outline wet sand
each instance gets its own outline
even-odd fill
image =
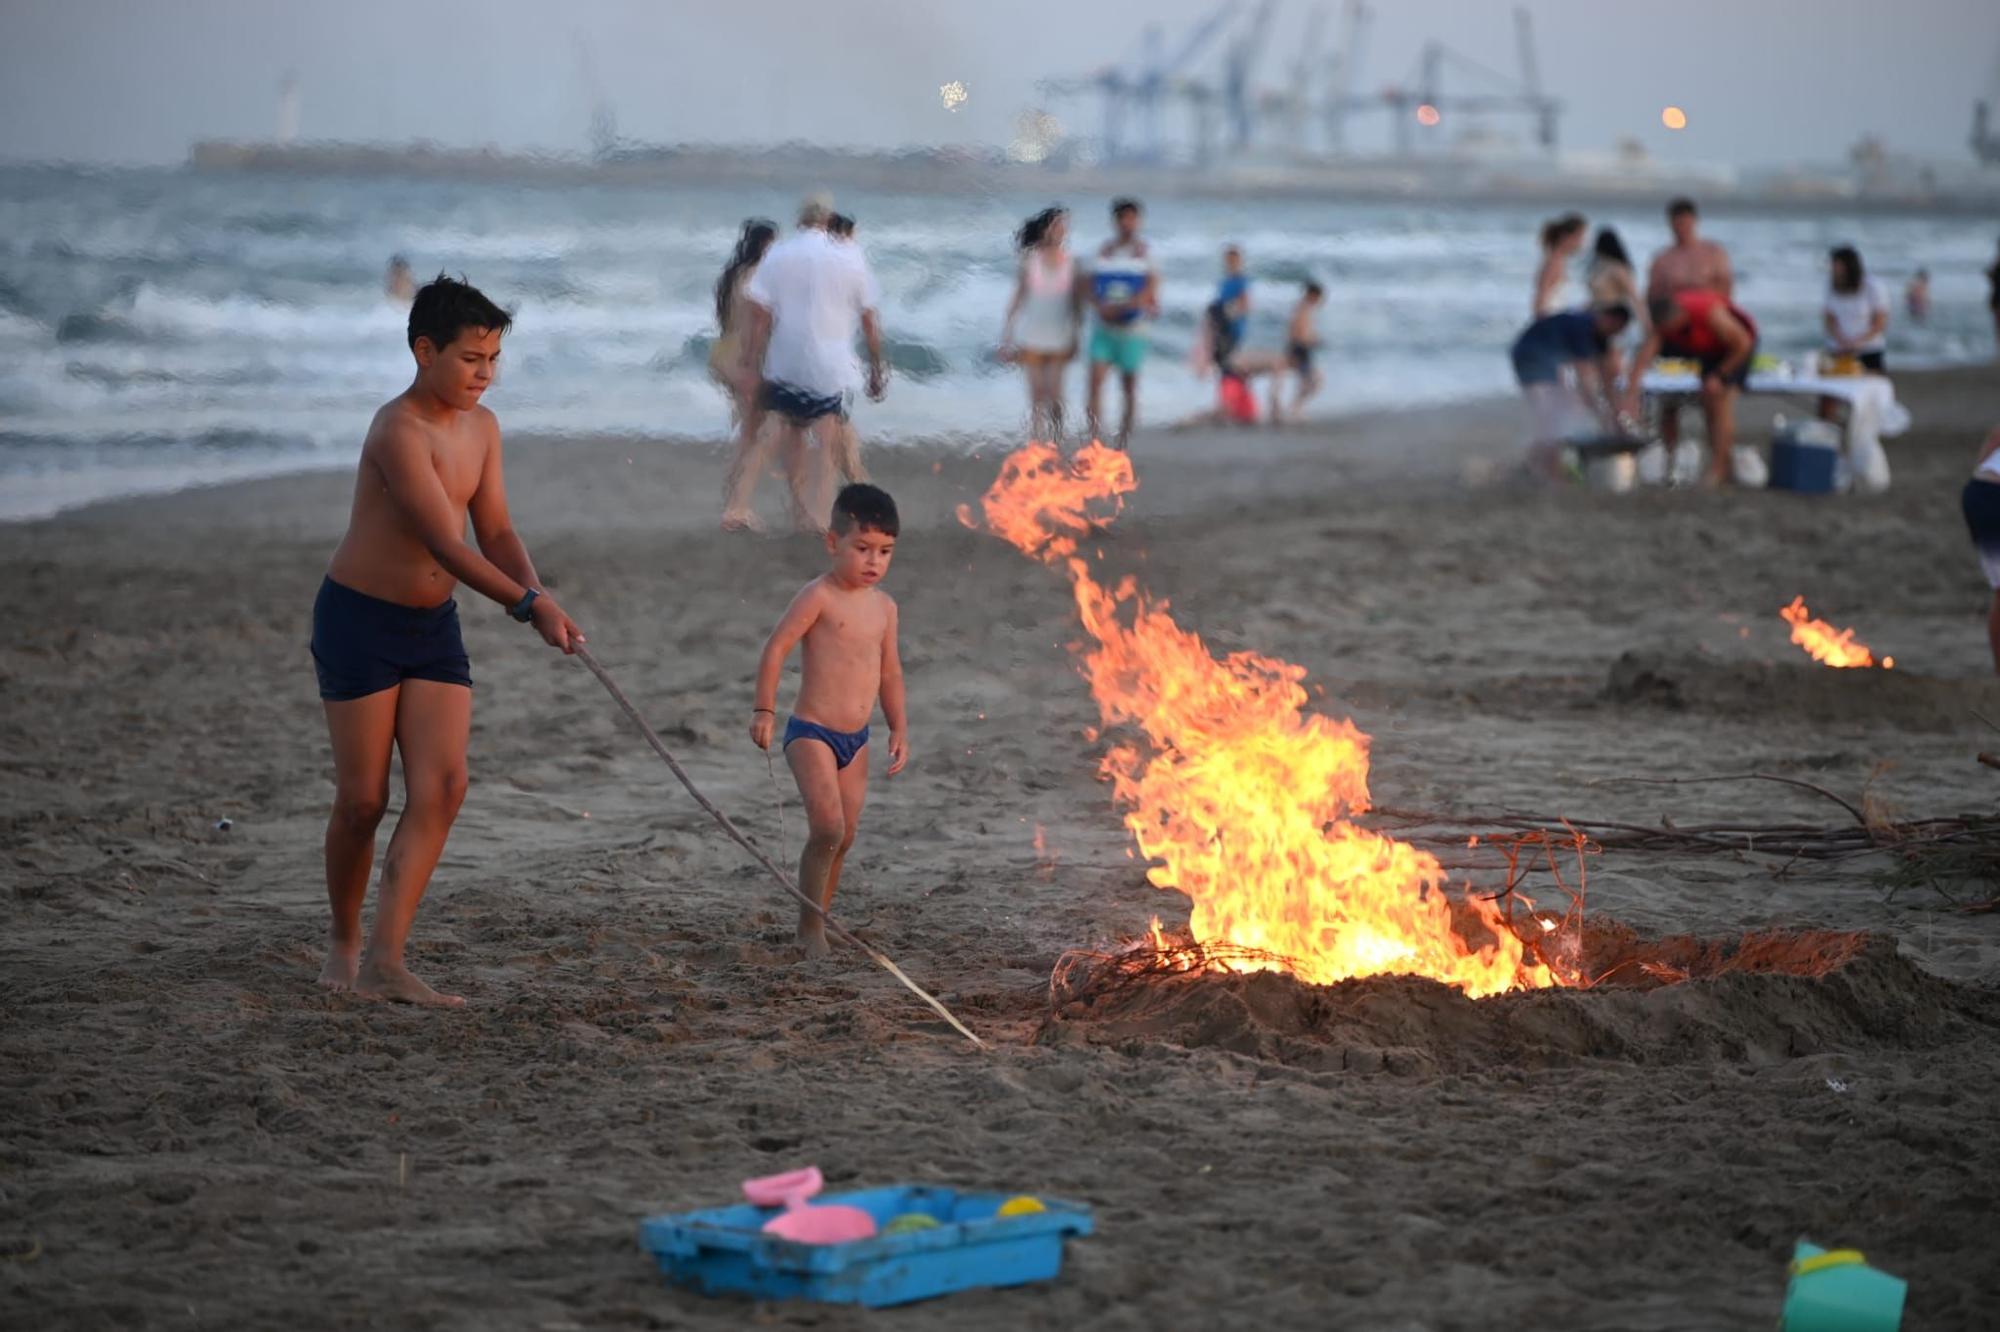
[[[892,1315],[710,1300],[663,1286],[634,1241],[641,1216],[729,1201],[741,1178],[817,1161],[835,1186],[922,1180],[1045,1193],[1094,1203],[1100,1234],[1072,1245],[1061,1281],[908,1310],[906,1327],[1760,1328],[1775,1321],[1793,1239],[1856,1247],[1911,1282],[1909,1328],[1984,1326],[1998,1296],[2000,916],[1957,913],[1938,891],[1884,888],[1885,863],[1609,851],[1590,866],[1590,912],[1642,932],[1720,939],[1769,928],[1867,932],[1868,946],[1824,978],[1733,973],[1666,987],[1465,1000],[1435,985],[1387,978],[1314,991],[1274,976],[1214,980],[1141,1010],[1049,1014],[1049,974],[1062,952],[1186,921],[1186,900],[1148,886],[1097,770],[1096,711],[1070,659],[1075,609],[1059,578],[950,516],[991,481],[1000,451],[876,451],[869,461],[906,516],[895,569],[912,718],[911,768],[874,786],[838,911],[994,1044],[979,1055],[858,955],[788,961],[793,909],[684,795],[590,676],[489,607],[461,600],[477,683],[470,795],[416,928],[412,966],[470,1001],[458,1014],[380,1006],[314,989],[325,919],[318,849],[331,775],[306,641],[311,597],[346,511],[348,476],[301,476],[116,504],[0,531],[12,624],[0,641],[0,1325],[26,1327],[859,1327]],[[1502,404],[1263,434],[1159,430],[1136,444],[1141,488],[1102,546],[1214,645],[1294,659],[1373,737],[1376,802],[1466,819],[1515,811],[1626,821],[1840,822],[1836,805],[1791,787],[1594,785],[1606,778],[1766,771],[1921,816],[1991,811],[2000,775],[1974,765],[2000,701],[1983,634],[1984,585],[1958,522],[1956,492],[2000,403],[1990,369],[1905,378],[1918,429],[1890,446],[1897,486],[1881,498],[1537,492],[1505,482],[1518,421]],[[790,593],[820,565],[811,541],[714,533],[720,458],[696,447],[575,439],[510,445],[508,480],[520,529],[599,655],[715,799],[756,837],[800,836],[798,802],[744,736],[756,649]],[[1821,669],[1790,645],[1776,611],[1795,596],[1898,661],[1893,677]]]

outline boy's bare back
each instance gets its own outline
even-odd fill
[[[844,588],[830,575],[821,575],[802,589],[780,623],[780,634],[796,614],[795,627],[802,637],[802,679],[793,710],[795,716],[841,731],[857,731],[868,724],[880,692],[885,656],[894,650],[897,609],[893,599],[877,587]]]

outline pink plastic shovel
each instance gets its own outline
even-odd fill
[[[806,1201],[820,1192],[824,1183],[821,1171],[816,1166],[742,1182],[743,1194],[751,1204],[768,1207],[781,1206],[787,1210],[763,1224],[762,1231],[780,1238],[811,1244],[835,1244],[874,1237],[878,1230],[872,1215],[859,1208],[842,1204],[810,1205]]]

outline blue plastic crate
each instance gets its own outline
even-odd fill
[[[640,1225],[640,1240],[669,1280],[711,1294],[741,1294],[763,1299],[803,1299],[884,1307],[974,1288],[1003,1287],[1050,1279],[1060,1273],[1065,1237],[1093,1233],[1091,1211],[1083,1204],[1042,1198],[1046,1211],[1005,1218],[996,1213],[1009,1194],[964,1192],[941,1186],[913,1185],[817,1196],[815,1204],[848,1204],[870,1212],[879,1228],[898,1215],[922,1212],[941,1223],[935,1228],[833,1245],[806,1244],[765,1235],[760,1228],[782,1209],[743,1204],[647,1218]]]

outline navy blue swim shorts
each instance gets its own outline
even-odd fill
[[[762,383],[759,394],[759,405],[799,425],[807,425],[820,417],[829,416],[844,417],[846,413],[845,396],[840,393],[823,395],[780,381],[767,380]]]
[[[314,604],[311,646],[322,700],[350,701],[397,686],[406,680],[425,680],[470,687],[472,681],[454,599],[432,607],[411,607],[368,596],[327,578],[323,580]]]

